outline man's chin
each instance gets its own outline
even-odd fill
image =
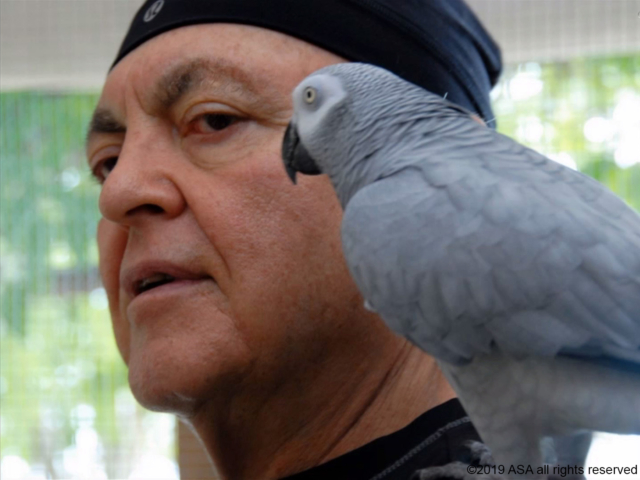
[[[183,378],[176,378],[175,374],[165,374],[163,370],[153,371],[154,366],[141,366],[132,361],[129,370],[129,383],[133,396],[142,407],[151,411],[176,414],[185,417],[193,416],[202,402],[207,397],[206,386],[190,383]]]
[[[170,413],[186,417],[193,416],[204,402],[225,402],[224,395],[230,395],[233,390],[229,383],[237,384],[249,369],[250,361],[236,349],[226,348],[229,344],[212,345],[213,341],[203,342],[191,338],[191,347],[186,350],[175,347],[180,343],[184,343],[185,339],[165,337],[139,338],[132,345],[128,366],[128,379],[131,390],[138,403],[145,408],[152,411]]]
[[[152,411],[156,412],[173,414],[187,419],[192,417],[196,414],[203,402],[202,398],[199,400],[175,391],[150,391],[145,389],[135,388],[133,384],[130,384],[133,395],[139,404],[146,409]]]

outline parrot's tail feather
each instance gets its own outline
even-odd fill
[[[548,434],[555,435],[586,430],[625,434],[640,434],[640,390],[640,377],[637,364],[616,359],[598,359],[584,358],[576,359],[557,357],[554,367],[550,361],[546,368],[555,370],[552,374],[559,375],[546,387],[547,394],[542,396],[537,400],[548,403],[545,410],[551,414],[547,419]],[[572,395],[561,395],[561,382],[566,382]],[[596,365],[604,362],[608,365]]]
[[[572,349],[566,348],[560,351],[560,355],[565,357],[574,358],[601,366],[617,370],[640,375],[640,349],[636,350],[623,349],[618,347],[608,345],[598,349],[598,351],[590,351],[582,349]]]
[[[517,465],[521,464],[540,465],[546,460],[540,441],[542,437],[552,437],[561,444],[558,459],[561,463],[570,460],[577,463],[581,452],[576,448],[568,449],[566,439],[577,442],[574,447],[587,443],[591,432],[599,431],[621,434],[640,434],[640,375],[635,371],[599,365],[595,356],[528,357],[524,359],[516,359],[496,351],[489,355],[479,355],[470,364],[458,367],[442,363],[442,370],[449,382],[459,395],[460,401],[472,420],[483,442],[490,446],[496,463],[504,465]],[[612,358],[611,362],[624,362]],[[636,367],[634,363],[626,362],[626,364]]]
[[[586,360],[594,363],[601,366],[621,371],[635,374],[640,375],[640,363],[614,358],[608,357],[602,357],[590,359],[586,359],[583,357],[579,358],[584,361]]]

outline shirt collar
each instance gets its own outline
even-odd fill
[[[445,464],[455,460],[464,461],[465,449],[465,440],[480,440],[458,399],[453,399],[426,412],[400,430],[372,441],[359,448],[316,467],[288,477],[281,480],[368,480],[372,479],[381,480],[404,478],[393,473],[399,471],[405,471],[415,465],[415,469]]]

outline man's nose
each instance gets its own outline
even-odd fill
[[[103,217],[113,222],[130,227],[136,220],[150,216],[176,217],[186,208],[186,202],[175,176],[179,171],[170,149],[155,148],[144,144],[134,145],[125,141],[115,166],[104,181],[100,196],[99,207]]]

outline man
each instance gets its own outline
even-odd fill
[[[389,331],[377,316],[367,311],[342,258],[339,229],[342,212],[327,177],[301,177],[294,187],[282,167],[281,142],[291,114],[291,91],[304,77],[323,66],[351,60],[376,62],[491,119],[488,91],[500,71],[499,51],[464,4],[452,0],[415,2],[401,7],[382,2],[263,0],[158,0],[145,3],[138,13],[107,80],[89,130],[87,146],[88,165],[102,184],[98,233],[101,273],[108,296],[117,345],[129,369],[129,383],[137,401],[150,410],[174,413],[197,434],[222,479],[328,479],[409,478],[416,469],[465,459],[465,440],[478,438],[433,359]],[[417,13],[425,25],[409,21]]]

